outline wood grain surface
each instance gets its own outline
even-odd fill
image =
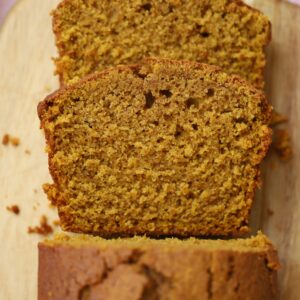
[[[300,193],[300,79],[300,7],[283,1],[275,0],[254,0],[254,5],[270,17],[273,27],[273,33],[272,42],[268,49],[268,65],[266,77],[267,85],[267,94],[274,107],[289,118],[288,128],[293,142],[294,157],[291,161],[283,163],[271,152],[266,161],[263,174],[264,184],[260,201],[262,209],[260,223],[265,232],[269,235],[279,250],[282,265],[282,269],[280,273],[281,299],[288,300],[300,300]],[[268,210],[275,212],[272,216],[268,216]]]
[[[36,110],[37,103],[45,96],[58,87],[58,80],[53,74],[54,69],[51,57],[56,55],[49,13],[60,0],[39,1],[35,0],[20,0],[9,14],[0,30],[0,140],[5,133],[19,137],[21,143],[18,147],[0,145],[0,300],[36,300],[37,280],[37,243],[42,237],[27,234],[27,226],[38,225],[41,214],[46,214],[51,221],[57,219],[56,211],[50,207],[41,189],[42,184],[50,180],[47,167],[47,157],[44,151],[44,139],[40,130]],[[273,41],[268,49],[267,94],[276,109],[289,117],[288,127],[292,136],[294,156],[290,162],[281,162],[271,151],[263,169],[263,189],[258,193],[253,220],[253,227],[263,229],[270,237],[278,248],[282,264],[280,279],[281,300],[299,300],[300,266],[300,216],[300,168],[300,8],[284,1],[274,0],[251,0],[247,2],[262,10],[269,16],[273,24]],[[21,211],[18,216],[7,211],[6,207],[13,204],[19,205]],[[275,213],[270,216],[270,209]]]

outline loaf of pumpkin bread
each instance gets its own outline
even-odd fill
[[[276,251],[271,244],[262,233],[254,237],[246,239],[228,240],[198,240],[193,238],[186,240],[169,239],[163,240],[151,240],[143,237],[128,239],[104,240],[100,238],[91,236],[79,236],[71,237],[64,235],[59,235],[53,240],[45,241],[39,244],[38,300],[140,300],[144,299],[201,300],[275,300],[277,293],[277,279],[278,259]]]
[[[259,166],[270,144],[271,132],[268,126],[271,109],[263,94],[238,77],[225,74],[216,67],[190,62],[151,59],[132,66],[115,67],[93,75],[54,93],[39,104],[38,112],[48,145],[49,167],[54,183],[45,185],[44,188],[49,198],[58,209],[63,229],[75,232],[94,233],[104,236],[146,234],[150,236],[166,235],[185,236],[225,236],[245,233],[248,229],[249,214],[256,188],[259,183]]]
[[[113,66],[121,64],[136,63],[144,57],[154,56],[173,59],[181,59],[206,63],[219,66],[227,72],[240,75],[248,80],[257,87],[263,88],[263,74],[266,61],[264,50],[271,37],[271,30],[269,20],[260,12],[246,5],[240,0],[121,0],[63,0],[53,12],[53,28],[56,38],[56,42],[59,54],[55,61],[61,83],[68,83],[96,71],[102,70],[109,66]]]

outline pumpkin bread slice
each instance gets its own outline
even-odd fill
[[[54,93],[39,104],[38,112],[48,145],[49,167],[54,183],[45,185],[45,190],[53,204],[57,205],[63,229],[75,232],[95,233],[103,236],[145,234],[150,236],[167,235],[186,236],[227,235],[242,234],[248,230],[248,221],[255,190],[259,183],[259,166],[268,149],[271,138],[271,131],[268,126],[270,120],[271,108],[263,94],[238,77],[228,75],[213,66],[189,62],[154,59],[148,59],[136,65],[115,67],[93,75]]]
[[[262,88],[264,84],[263,76],[266,60],[264,49],[271,39],[271,27],[268,18],[258,11],[237,0],[129,0],[66,0],[61,2],[53,12],[53,29],[59,54],[55,61],[61,83],[69,83],[95,71],[99,71],[111,66],[136,63],[145,57],[154,56],[172,59],[181,59],[206,63],[219,66],[228,73],[237,74],[248,80],[257,87]]]

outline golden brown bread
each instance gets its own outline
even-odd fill
[[[66,230],[77,232],[96,233],[102,236],[144,234],[155,236],[160,235],[196,236],[205,235],[230,235],[244,233],[248,228],[248,219],[255,189],[259,182],[259,165],[269,147],[271,131],[268,126],[271,109],[263,94],[238,77],[230,76],[211,66],[188,62],[151,59],[134,66],[126,66],[109,69],[59,91],[45,99],[39,106],[39,115],[42,127],[45,131],[49,155],[49,167],[54,183],[45,187],[48,197],[58,208],[62,226]]]
[[[59,56],[56,60],[56,69],[62,83],[69,83],[95,71],[103,70],[107,67],[122,64],[135,63],[145,57],[154,56],[173,59],[182,59],[206,63],[220,66],[228,73],[241,75],[260,88],[264,86],[263,74],[266,61],[264,49],[270,40],[271,34],[271,28],[269,20],[260,12],[246,5],[242,1],[230,0],[161,0],[157,1],[151,0],[65,0],[60,3],[53,13],[53,25]]]

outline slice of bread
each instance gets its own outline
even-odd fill
[[[53,13],[53,25],[59,56],[56,60],[57,72],[62,83],[68,83],[96,71],[102,70],[107,67],[121,64],[136,63],[145,57],[154,56],[173,59],[181,59],[206,63],[219,66],[231,74],[238,74],[247,79],[258,88],[263,88],[263,74],[266,61],[264,52],[264,48],[271,39],[271,30],[269,20],[261,13],[238,0],[162,0],[158,1],[150,0],[65,0],[60,3]]]
[[[38,111],[42,127],[45,131],[48,147],[50,171],[54,181],[53,185],[45,185],[45,190],[53,203],[57,205],[63,229],[76,232],[95,233],[103,236],[145,234],[153,236],[162,235],[191,236],[240,234],[247,231],[249,215],[255,190],[259,182],[259,165],[266,153],[271,139],[271,131],[268,126],[271,109],[262,92],[252,87],[238,77],[225,74],[216,67],[189,62],[149,59],[137,65],[116,67],[94,75],[51,95],[39,104]]]
[[[49,240],[39,244],[38,300],[44,300],[57,299],[72,300],[78,299],[83,300],[140,300],[144,299],[155,300],[159,299],[186,300],[235,300],[239,299],[256,300],[275,300],[277,295],[277,270],[279,266],[276,250],[264,235],[260,234],[255,237],[243,240],[203,240],[189,239],[184,241],[175,239],[153,240],[142,238],[107,240],[90,236],[81,236],[71,237],[64,235],[57,236],[54,240]]]

